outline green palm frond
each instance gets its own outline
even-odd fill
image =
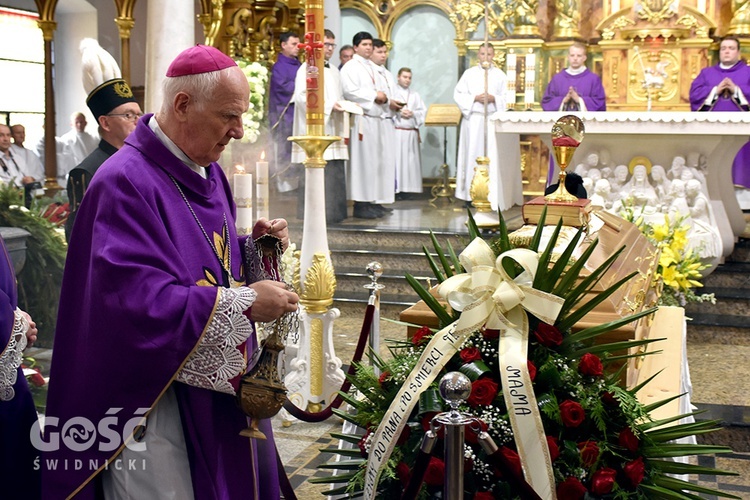
[[[436,316],[437,316],[441,325],[445,326],[449,324],[453,321],[452,317],[446,310],[429,291],[422,286],[413,276],[407,273],[405,277],[408,282],[419,296]]]

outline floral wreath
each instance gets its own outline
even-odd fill
[[[545,498],[572,499],[610,498],[615,499],[639,498],[698,499],[694,492],[730,498],[740,498],[672,476],[686,474],[737,475],[731,472],[670,460],[677,457],[731,452],[727,447],[675,443],[677,439],[718,430],[716,420],[684,424],[676,423],[698,412],[653,421],[648,414],[676,398],[645,405],[635,396],[648,382],[629,389],[625,388],[617,365],[631,356],[622,352],[660,339],[594,344],[596,337],[656,312],[654,307],[619,320],[573,332],[574,325],[636,273],[624,277],[586,303],[584,299],[618,257],[624,246],[584,279],[576,279],[599,241],[595,240],[577,260],[570,259],[583,234],[580,230],[554,264],[550,258],[560,230],[559,224],[545,251],[539,252],[545,212],[528,248],[539,258],[532,283],[523,274],[526,269],[511,259],[497,259],[498,274],[506,274],[527,293],[551,294],[563,300],[555,319],[547,323],[527,311],[528,325],[526,368],[543,426],[542,448],[550,463],[549,472],[553,482]],[[457,336],[463,317],[472,314],[478,300],[462,312],[453,307],[451,312],[409,274],[407,280],[440,320],[440,333],[422,326],[410,341],[391,341],[389,348],[392,360],[375,357],[374,367],[360,364],[351,380],[356,392],[342,395],[353,411],[333,411],[362,430],[359,434],[332,433],[334,437],[355,445],[352,449],[329,448],[321,451],[339,456],[320,467],[338,470],[335,476],[311,479],[313,483],[339,484],[325,494],[370,498],[399,499],[413,472],[422,440],[434,415],[446,409],[433,376],[410,411],[393,437],[392,452],[384,457],[383,432],[394,419],[391,411],[420,370],[425,356],[448,331]],[[507,336],[508,324],[488,329],[493,320],[475,328],[453,347],[452,354],[437,375],[458,370],[472,380],[471,395],[459,410],[481,420],[516,478],[530,475],[528,470],[540,467],[538,463],[525,464],[514,435],[512,404],[503,389],[502,356],[498,355],[498,339]],[[478,432],[466,429],[464,493],[477,500],[522,498],[513,481],[497,469],[478,443]],[[479,261],[467,262],[466,250],[458,257],[449,243],[446,253],[433,236],[437,261],[424,249],[441,288],[450,281],[465,280],[483,266]],[[431,457],[418,498],[441,498],[444,473],[441,441]],[[502,217],[498,237],[485,244],[495,258],[513,250]],[[369,478],[375,457],[382,460],[374,486]],[[469,232],[474,244],[481,233],[470,217]],[[452,306],[461,300],[449,297]]]

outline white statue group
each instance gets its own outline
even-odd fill
[[[690,229],[688,233],[688,246],[702,258],[711,259],[721,256],[721,242],[707,193],[705,157],[696,153],[688,155],[689,162],[682,156],[675,156],[668,173],[662,165],[652,165],[648,158],[641,156],[633,157],[628,165],[622,164],[613,167],[607,151],[602,151],[601,158],[597,152],[589,152],[584,163],[577,165],[574,172],[581,176],[586,190],[593,205],[601,207],[620,216],[628,209],[637,217],[643,217],[647,223],[664,224],[664,214],[671,220],[681,219]]]

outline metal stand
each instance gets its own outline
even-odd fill
[[[374,362],[374,356],[379,355],[379,340],[380,306],[380,292],[385,286],[376,282],[383,274],[382,265],[378,262],[370,262],[367,267],[367,272],[372,282],[363,286],[371,292],[367,303],[375,306],[375,311],[372,323],[369,339],[369,343],[370,351],[368,357],[376,375],[380,376],[380,371]]]
[[[450,187],[449,176],[449,167],[447,163],[447,126],[443,126],[443,163],[440,167],[441,174],[439,183],[432,187],[431,192],[432,198],[429,203],[433,206],[435,201],[439,198],[447,198],[449,203],[453,203],[454,200],[453,195],[453,191]]]

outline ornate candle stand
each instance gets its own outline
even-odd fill
[[[290,137],[306,152],[305,169],[305,198],[303,236],[295,274],[295,286],[300,294],[300,332],[297,356],[287,363],[287,373],[285,383],[289,390],[288,398],[297,406],[308,411],[320,411],[322,401],[332,401],[344,380],[341,360],[336,357],[332,340],[333,322],[340,314],[337,309],[331,309],[336,282],[327,241],[327,229],[325,217],[324,170],[326,162],[322,157],[326,148],[341,138],[325,135],[324,99],[323,22],[323,3],[307,0],[306,5],[306,27],[305,42],[299,46],[307,53],[306,97],[307,101],[307,136]],[[292,417],[285,412],[283,416],[287,424],[291,423]]]

